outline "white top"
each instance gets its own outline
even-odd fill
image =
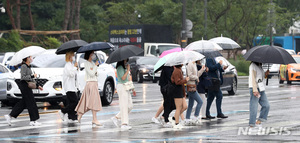
[[[62,81],[63,90],[66,92],[70,91],[75,92],[77,91],[77,86],[78,84],[76,80],[77,74],[78,72],[76,67],[74,67],[74,66],[71,62],[67,62],[65,65],[63,72],[63,83]]]
[[[86,61],[84,65],[85,67],[85,72],[86,70],[85,75],[85,80],[88,81],[97,81],[97,75],[98,77],[97,71],[97,67],[94,62],[92,62]]]
[[[192,62],[189,62],[186,68],[187,72],[187,76],[191,79],[186,83],[189,84],[195,84],[196,80],[197,81],[204,71],[205,70],[199,69],[201,70],[197,71],[197,67],[196,63]]]
[[[251,63],[249,69],[249,88],[253,88],[253,92],[257,92],[258,90],[257,91],[257,86],[258,80],[259,80],[263,81],[264,77],[264,71],[261,66],[257,66],[255,63]]]

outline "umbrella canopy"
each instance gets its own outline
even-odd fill
[[[207,58],[208,59],[209,58],[214,59],[216,57],[224,56],[218,51],[196,51],[204,55],[206,59]]]
[[[197,61],[203,59],[205,56],[197,52],[193,51],[182,51],[180,52],[174,53],[174,55],[173,55],[166,61],[165,66],[173,66],[177,65],[186,64],[192,61]]]
[[[161,58],[169,54],[174,52],[178,52],[182,51],[182,48],[176,48],[168,50],[167,50],[161,53],[163,54],[160,55],[160,59]]]
[[[144,50],[136,46],[132,45],[129,45],[119,48],[110,54],[109,58],[107,59],[106,63],[108,63],[108,64],[116,62],[121,61],[133,56],[136,56],[143,53],[144,51]]]
[[[114,47],[111,43],[107,42],[93,42],[91,43],[86,45],[81,47],[82,48],[79,48],[77,52],[79,53],[83,53],[89,51],[95,51],[102,50],[113,49]]]
[[[219,45],[213,42],[205,40],[198,40],[200,41],[196,41],[189,44],[185,49],[188,50],[200,50],[204,51],[213,50],[211,51],[219,50],[223,50]]]
[[[162,67],[163,67],[166,62],[170,57],[174,56],[177,52],[172,52],[174,53],[171,53],[167,55],[166,55],[158,60],[156,64],[154,66],[154,73],[160,70],[161,68]]]
[[[255,62],[264,63],[283,64],[296,63],[294,59],[286,50],[282,48],[277,46],[263,45],[261,46],[257,46],[252,48],[243,56],[247,61],[251,61]]]
[[[66,42],[61,45],[57,50],[55,53],[58,54],[64,54],[69,51],[73,51],[76,52],[79,48],[88,44],[88,43],[82,40],[73,40]]]
[[[225,37],[215,37],[217,38],[213,38],[208,41],[214,42],[218,44],[220,46],[225,50],[236,49],[236,48],[240,48],[240,45],[233,40],[229,38]]]
[[[24,48],[17,52],[12,58],[9,63],[12,66],[17,65],[21,63],[23,59],[30,56],[35,57],[40,54],[46,51],[44,48],[37,46],[30,46],[25,48]]]

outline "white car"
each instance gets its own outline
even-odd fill
[[[2,104],[0,105],[3,106],[3,104],[8,104],[7,95],[7,90],[12,87],[11,86],[9,83],[9,82],[13,82],[14,80],[14,76],[12,72],[7,67],[2,64],[0,64],[0,100]]]
[[[32,68],[33,72],[38,74],[39,76],[35,81],[44,88],[43,92],[37,89],[32,89],[36,100],[39,101],[49,102],[50,104],[55,105],[62,101],[65,101],[66,97],[62,88],[62,76],[65,63],[65,55],[58,55],[54,54],[55,50],[49,50],[42,55],[36,57],[32,64]],[[112,101],[114,93],[116,86],[116,80],[114,68],[110,65],[103,62],[107,59],[105,53],[101,52],[102,51],[97,51],[97,55],[101,64],[99,65],[98,70],[99,75],[98,78],[98,89],[101,96],[102,105],[109,105]],[[12,87],[8,91],[8,99],[21,99],[21,94],[17,84],[20,80],[20,68],[14,72],[15,81],[10,83]],[[78,63],[81,67],[79,73],[77,77],[79,84],[79,88],[81,94],[85,85],[85,79],[84,81],[85,74],[83,61],[85,59],[77,58]],[[78,57],[83,57],[83,54],[78,54]]]

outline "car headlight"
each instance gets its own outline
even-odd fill
[[[296,72],[298,71],[294,68],[290,68],[291,72]]]
[[[150,71],[149,70],[145,68],[144,68],[140,70],[143,72],[141,73],[145,73]]]
[[[7,82],[7,91],[10,91],[12,88],[12,84],[9,82]]]
[[[55,82],[53,86],[53,88],[57,91],[61,91],[62,89],[62,82],[58,81],[60,82]]]

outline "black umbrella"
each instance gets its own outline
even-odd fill
[[[113,49],[114,47],[111,43],[105,42],[93,42],[91,43],[86,45],[81,47],[81,48],[78,49],[77,53],[83,53],[89,51],[95,51],[102,50]]]
[[[216,57],[223,56],[219,51],[213,50],[203,50],[205,51],[201,50],[200,51],[196,51],[204,55],[207,60],[209,58],[214,59]]]
[[[106,62],[107,63],[109,64],[112,63],[124,60],[130,57],[135,56],[136,56],[143,53],[144,51],[144,50],[136,46],[132,45],[129,45],[122,47],[118,49],[111,53],[109,57]]]
[[[292,56],[284,49],[280,47],[276,46],[264,45],[260,45],[262,46],[257,46],[252,48],[243,56],[247,61],[251,61],[255,62],[264,63],[283,64],[296,63],[296,62]],[[267,77],[267,81],[266,85],[268,85],[268,79]],[[269,69],[269,64],[268,66],[268,71]]]
[[[65,43],[64,43],[57,49],[56,54],[64,54],[69,51],[73,51],[75,52],[81,47],[88,44],[88,43],[82,40],[73,40],[69,41]]]

